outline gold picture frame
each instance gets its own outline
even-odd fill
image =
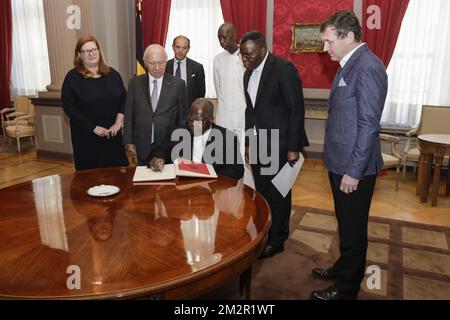
[[[323,52],[324,44],[320,36],[320,24],[300,24],[296,23],[291,26],[292,32],[292,38],[291,53],[295,54],[299,52]]]

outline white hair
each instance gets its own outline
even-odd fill
[[[146,59],[145,59],[149,53],[153,50],[158,50],[162,51],[165,57],[165,60],[169,59],[168,58],[168,56],[166,52],[165,48],[158,44],[151,44],[145,49],[143,57],[143,60],[146,61]]]

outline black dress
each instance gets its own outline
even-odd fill
[[[98,78],[84,78],[73,69],[66,75],[62,88],[62,103],[64,110],[70,121],[71,135],[74,154],[75,165],[76,171],[81,170],[110,167],[128,166],[128,161],[122,141],[122,134],[120,130],[116,137],[99,137],[93,131],[97,125],[109,129],[115,122],[118,113],[124,113],[124,105],[126,98],[126,93],[121,76],[115,69],[111,68],[109,74]]]

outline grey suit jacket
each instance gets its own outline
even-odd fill
[[[186,97],[186,91],[184,81],[168,74],[164,75],[160,96],[154,113],[151,104],[149,81],[149,76],[146,74],[134,78],[129,81],[125,110],[123,141],[124,144],[136,144],[138,160],[148,160],[151,155],[158,151],[160,147],[170,143],[170,136],[173,130],[181,126],[185,126],[187,114]],[[154,135],[154,144],[151,143],[152,131],[152,123],[154,123],[155,132]]]
[[[330,172],[342,175],[347,174],[354,178],[362,180],[364,176],[378,174],[382,168],[383,164],[381,153],[379,133],[381,129],[380,122],[387,92],[388,82],[384,64],[368,49],[367,45],[362,45],[351,57],[344,67],[337,74],[334,80],[329,100],[329,112],[325,137],[325,150],[324,159],[325,165]]]

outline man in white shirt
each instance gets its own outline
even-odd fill
[[[218,30],[218,39],[221,46],[225,51],[219,54],[215,57],[213,62],[214,80],[218,102],[216,117],[215,123],[234,132],[239,137],[241,144],[241,152],[243,157],[244,151],[245,121],[245,115],[246,103],[243,84],[243,78],[245,70],[240,57],[238,43],[237,45],[235,26],[230,23],[223,23]],[[244,183],[253,188],[254,188],[254,181],[250,166],[245,165],[245,170]]]

